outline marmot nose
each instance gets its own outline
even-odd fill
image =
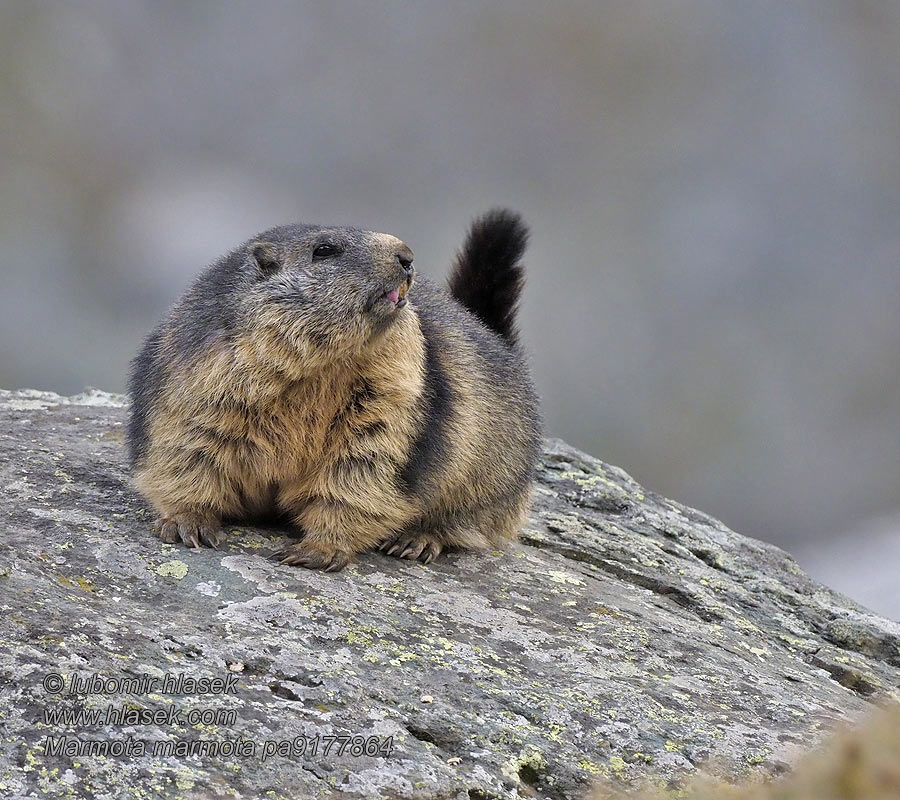
[[[396,251],[396,256],[399,263],[406,273],[412,273],[413,269],[412,265],[413,263],[414,255],[411,249],[407,246],[403,245]]]

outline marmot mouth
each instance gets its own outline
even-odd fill
[[[391,303],[397,309],[401,308],[407,304],[406,296],[409,289],[409,282],[404,282],[397,287],[383,293],[381,297]]]

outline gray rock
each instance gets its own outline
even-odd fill
[[[900,628],[808,578],[789,555],[772,546],[740,536],[710,517],[648,492],[625,473],[554,440],[546,443],[532,518],[518,543],[501,552],[452,554],[427,567],[372,553],[338,575],[279,566],[264,557],[288,539],[285,530],[242,528],[219,550],[191,551],[162,543],[150,533],[151,514],[128,485],[123,453],[125,398],[91,390],[72,399],[34,391],[0,392],[0,490],[6,522],[0,544],[0,797],[491,798],[579,796],[594,778],[674,784],[706,762],[731,775],[782,772],[837,721],[856,718],[881,696],[900,697]],[[166,678],[219,679],[219,685],[165,686]],[[70,697],[73,675],[84,682],[96,675],[99,682]],[[166,720],[140,718],[140,710],[159,712]],[[61,676],[64,695],[54,694],[54,676]]]

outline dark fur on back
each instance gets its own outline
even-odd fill
[[[517,342],[515,318],[518,301],[524,281],[523,268],[519,262],[527,245],[528,230],[518,214],[507,209],[494,209],[485,214],[473,223],[465,243],[457,256],[448,281],[451,295],[488,326],[513,345]]]
[[[127,432],[127,442],[129,462],[132,469],[139,459],[146,455],[148,443],[148,418],[152,411],[153,404],[159,395],[164,378],[163,369],[158,360],[159,343],[163,333],[161,324],[151,333],[137,357],[132,362],[128,390],[131,397],[131,412],[129,418]]]
[[[422,400],[424,408],[423,418],[424,422],[412,446],[409,459],[398,476],[401,486],[409,492],[423,493],[432,473],[447,461],[446,442],[449,435],[447,429],[449,420],[458,401],[452,381],[440,359],[438,351],[443,344],[439,339],[439,322],[429,314],[420,313],[419,317],[425,344],[425,380]]]

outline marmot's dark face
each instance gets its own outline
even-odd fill
[[[403,313],[414,277],[413,252],[404,242],[392,235],[346,228],[291,227],[272,230],[248,245],[247,267],[253,274],[246,310],[251,327],[281,334],[304,355],[340,357],[361,349]]]

